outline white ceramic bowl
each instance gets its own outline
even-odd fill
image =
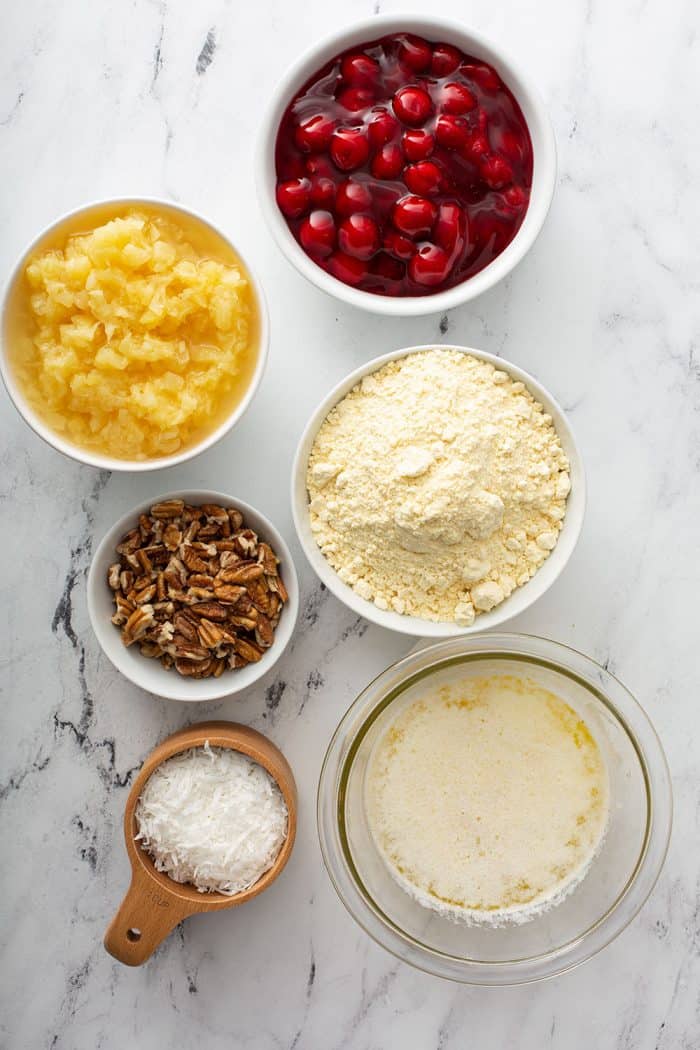
[[[11,274],[3,292],[0,308],[0,371],[7,391],[17,410],[34,432],[56,450],[79,462],[102,469],[117,471],[143,472],[175,465],[191,459],[212,446],[224,437],[241,418],[252,400],[263,376],[268,356],[269,336],[269,321],[266,303],[262,288],[250,266],[239,250],[224,233],[201,215],[190,209],[163,199],[144,197],[129,197],[95,201],[65,214],[42,230],[21,255]],[[62,437],[42,420],[27,401],[15,377],[9,360],[6,329],[8,304],[11,291],[29,255],[62,224],[94,209],[117,207],[134,207],[140,205],[148,205],[171,212],[175,220],[180,216],[203,225],[224,241],[239,257],[245,268],[253,289],[259,314],[259,331],[258,358],[252,378],[243,398],[226,419],[213,431],[195,445],[173,455],[144,461],[120,459],[87,450]]]
[[[586,497],[584,467],[572,430],[562,409],[549,392],[525,371],[494,355],[471,348],[431,344],[401,349],[374,359],[354,371],[334,387],[313,413],[300,439],[292,471],[292,508],[296,530],[305,555],[318,576],[331,592],[356,613],[380,626],[416,637],[442,638],[475,633],[493,628],[523,612],[553,584],[572,554],[582,528]],[[319,549],[311,530],[306,483],[307,462],[318,430],[332,408],[365,376],[378,370],[391,360],[432,349],[456,350],[488,362],[522,382],[552,417],[554,425],[570,464],[571,490],[568,499],[566,513],[556,546],[529,582],[516,590],[493,610],[479,614],[472,626],[465,628],[452,623],[431,621],[379,609],[374,603],[362,598],[349,586],[343,582]]]
[[[292,636],[298,615],[299,591],[297,576],[289,549],[281,535],[267,518],[248,504],[221,492],[195,489],[167,493],[150,499],[131,509],[112,526],[100,543],[93,557],[87,581],[87,604],[92,627],[103,650],[113,665],[130,681],[143,689],[160,697],[187,702],[208,701],[234,695],[246,690],[269,671],[281,656]],[[265,652],[261,660],[234,671],[226,671],[218,678],[194,680],[184,677],[173,669],[168,670],[157,660],[144,657],[137,646],[125,647],[121,639],[121,631],[110,622],[114,611],[113,594],[107,583],[108,567],[117,560],[115,549],[124,534],[136,525],[140,514],[148,512],[153,504],[169,499],[181,499],[190,504],[213,503],[239,509],[244,516],[245,523],[273,548],[280,560],[280,570],[290,598],[283,608],[272,646]]]
[[[262,120],[256,159],[258,197],[263,213],[280,249],[299,272],[320,289],[351,305],[380,314],[406,317],[445,311],[471,300],[489,289],[509,273],[532,246],[544,222],[552,200],[556,176],[556,148],[551,122],[537,91],[528,78],[502,49],[465,25],[440,16],[407,14],[388,14],[368,18],[339,30],[307,50],[278,80],[271,102]],[[530,202],[523,224],[508,247],[481,272],[450,289],[430,295],[411,297],[388,297],[352,288],[326,272],[309,258],[293,236],[276,202],[275,145],[278,128],[284,112],[291,100],[310,77],[334,56],[348,48],[400,31],[413,33],[434,41],[448,42],[493,66],[513,93],[521,108],[531,136],[534,157],[533,178]]]

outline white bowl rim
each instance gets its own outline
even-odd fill
[[[144,500],[122,515],[103,536],[92,557],[86,587],[88,612],[93,632],[103,652],[115,668],[134,685],[159,698],[187,702],[203,702],[227,698],[243,692],[268,673],[284,652],[293,636],[299,611],[299,584],[293,559],[287,543],[267,516],[243,500],[217,490],[182,488]],[[143,657],[144,676],[134,672],[128,663],[115,658],[103,642],[103,637],[110,637],[121,645],[119,634],[109,619],[105,623],[97,610],[97,590],[108,587],[99,563],[111,564],[115,558],[114,549],[120,537],[154,504],[169,499],[182,499],[193,505],[210,502],[238,508],[260,537],[271,544],[281,563],[289,599],[283,610],[273,643],[260,661],[230,674],[225,673],[218,679],[211,678],[193,681],[158,665],[164,676],[164,687],[156,691],[146,680],[150,672],[156,672],[155,662]],[[113,646],[115,653],[120,653],[120,648]],[[258,526],[256,522],[263,523],[264,529]]]
[[[195,209],[164,197],[130,195],[96,199],[69,210],[45,226],[21,252],[4,286],[0,303],[0,373],[8,394],[17,411],[33,432],[47,444],[65,456],[83,464],[105,470],[140,473],[169,467],[188,461],[218,443],[243,416],[253,399],[263,378],[269,355],[270,327],[268,308],[262,285],[245,257],[227,234],[218,226]],[[244,396],[235,409],[214,431],[197,444],[173,455],[143,461],[120,459],[86,450],[64,439],[43,422],[27,402],[10,366],[5,340],[5,320],[10,293],[27,258],[44,239],[65,222],[93,209],[115,206],[134,207],[140,205],[158,207],[181,213],[205,226],[224,241],[235,253],[242,262],[256,297],[259,315],[259,336],[258,357],[253,375]]]
[[[312,413],[299,440],[292,467],[291,490],[292,513],[298,539],[307,559],[321,581],[336,597],[354,612],[379,626],[414,637],[438,639],[479,633],[496,627],[522,613],[549,589],[563,570],[575,548],[582,528],[586,502],[586,482],[583,460],[571,426],[563,410],[551,393],[525,370],[491,353],[464,346],[432,343],[395,350],[376,358],[357,368],[334,386]],[[306,484],[306,468],[312,443],[322,423],[331,410],[363,377],[376,371],[389,362],[413,354],[431,350],[451,350],[462,352],[489,363],[522,382],[552,417],[555,429],[569,458],[572,484],[562,529],[555,547],[531,579],[491,611],[480,613],[470,627],[460,627],[453,623],[430,621],[392,611],[381,610],[374,603],[363,598],[341,580],[322,553],[311,533],[308,517],[308,498]]]
[[[556,143],[550,118],[538,90],[509,54],[478,31],[459,21],[442,16],[423,15],[414,12],[384,14],[360,19],[328,34],[308,48],[283,74],[277,82],[271,99],[262,117],[255,153],[256,186],[261,210],[278,246],[291,264],[309,281],[324,292],[350,305],[378,314],[400,317],[418,316],[446,311],[469,301],[488,290],[505,277],[519,263],[535,242],[547,216],[553,196],[557,173]],[[531,197],[525,218],[515,237],[501,254],[476,275],[442,292],[414,297],[389,297],[353,288],[329,274],[308,257],[292,235],[275,200],[274,146],[281,115],[296,91],[332,55],[348,47],[401,30],[455,41],[468,51],[470,47],[499,71],[521,106],[533,143],[534,164]]]

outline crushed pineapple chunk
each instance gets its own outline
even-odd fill
[[[202,439],[241,401],[255,366],[255,306],[247,274],[223,242],[219,252],[194,248],[181,224],[151,206],[128,209],[91,230],[69,233],[60,247],[37,251],[24,267],[24,312],[32,328],[23,340],[14,367],[30,402],[45,422],[80,446],[118,458],[145,459],[169,455]]]

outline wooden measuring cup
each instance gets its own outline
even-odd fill
[[[266,889],[282,871],[292,851],[296,830],[297,792],[292,771],[279,749],[260,733],[246,726],[226,721],[211,721],[197,724],[178,731],[161,742],[146,759],[131,789],[125,808],[124,827],[126,846],[132,869],[132,880],[123,902],[105,934],[104,943],[106,950],[120,962],[133,967],[144,963],[178,923],[192,914],[229,908],[242,904]],[[268,771],[280,788],[288,810],[287,837],[273,865],[253,886],[233,896],[212,892],[200,893],[192,884],[180,884],[157,870],[151,858],[136,842],[137,828],[135,814],[137,802],[149,777],[160,764],[179,752],[204,745],[207,740],[212,747],[230,747],[250,757]]]

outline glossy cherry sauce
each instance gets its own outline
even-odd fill
[[[526,214],[532,181],[533,158],[530,134],[517,101],[493,68],[447,44],[432,43],[408,34],[397,34],[350,49],[334,58],[309,80],[287,108],[280,124],[276,145],[277,201],[293,234],[313,261],[342,281],[366,291],[389,296],[415,296],[435,293],[463,282],[487,266],[513,240]]]

